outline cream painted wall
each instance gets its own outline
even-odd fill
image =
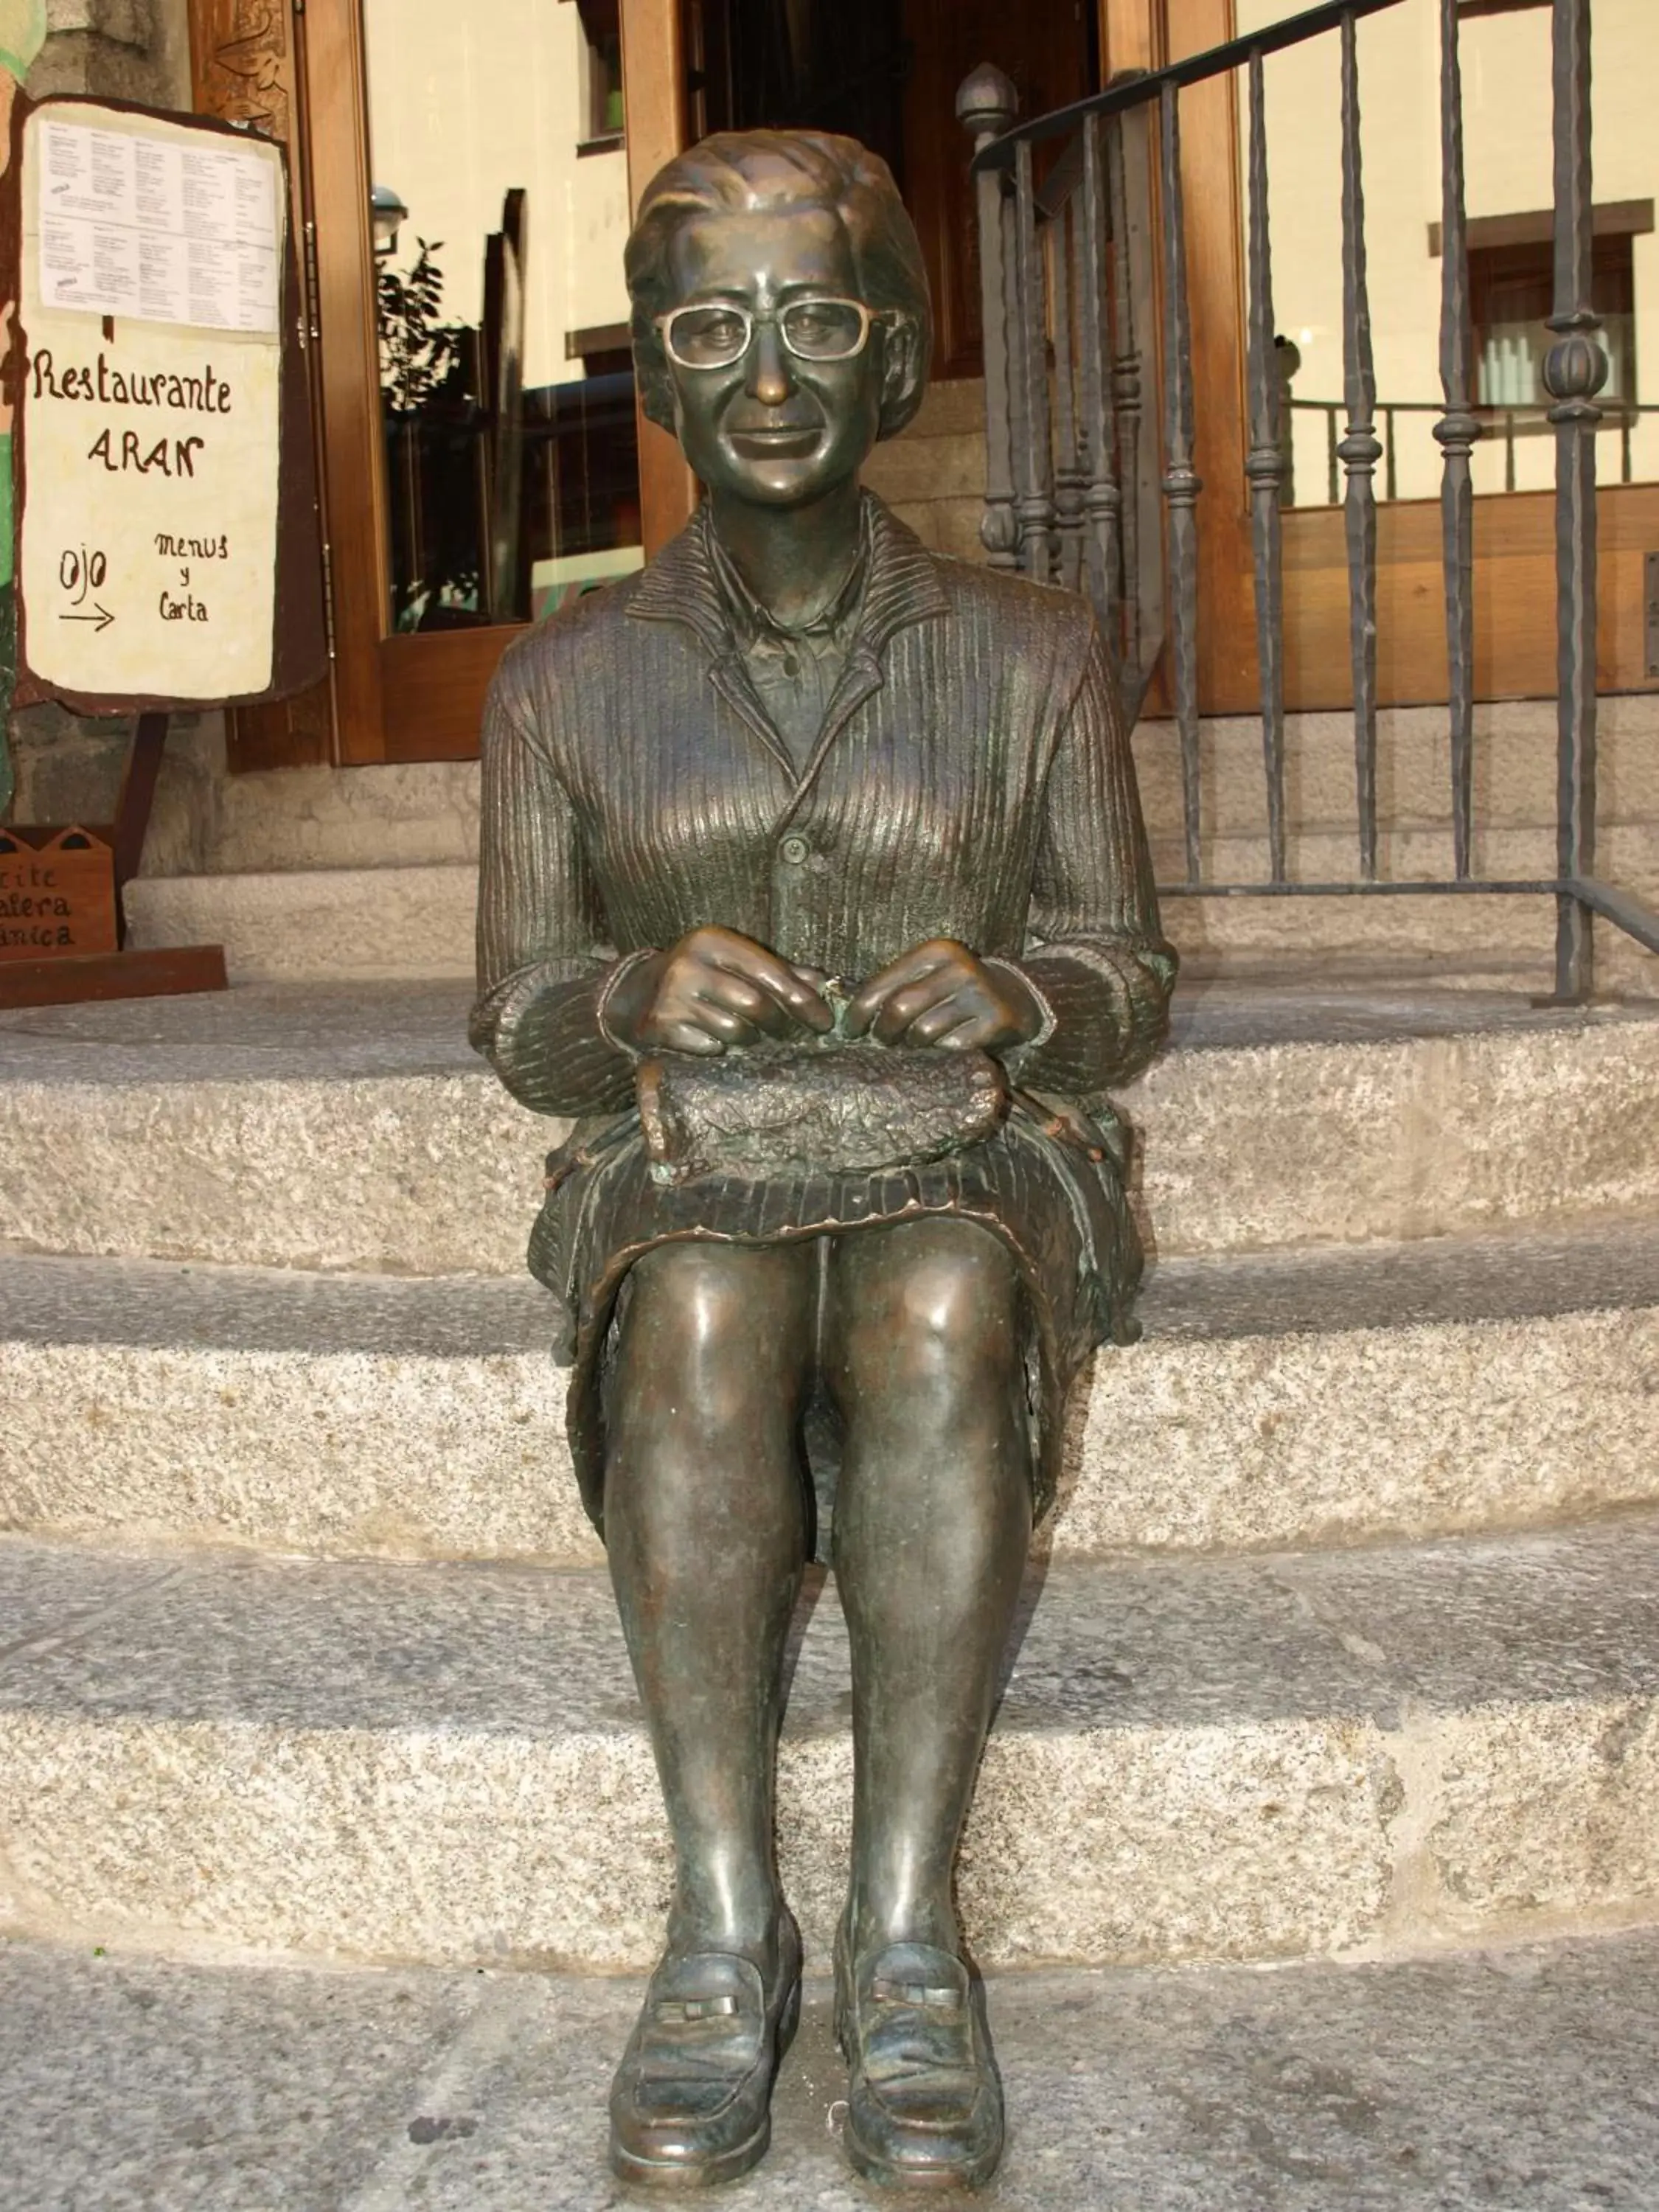
[[[488,0],[488,5],[456,6],[453,0],[364,0],[373,180],[395,190],[410,210],[395,258],[405,268],[416,258],[417,237],[442,243],[446,316],[474,324],[481,315],[484,239],[499,226],[503,193],[514,185],[526,189],[529,251],[526,382],[533,386],[580,376],[582,362],[565,358],[568,331],[625,320],[629,311],[621,258],[629,222],[625,155],[621,149],[577,158],[576,143],[588,135],[586,52],[574,0]]]
[[[1428,226],[1440,217],[1438,9],[1434,0],[1407,0],[1359,23],[1358,32],[1371,311],[1379,401],[1437,401],[1440,261],[1428,253]],[[1266,61],[1276,325],[1301,347],[1297,398],[1342,398],[1339,42],[1328,36]],[[1474,216],[1547,209],[1552,200],[1551,12],[1543,8],[1469,20],[1462,28],[1468,212]],[[1659,0],[1595,0],[1593,28],[1595,198],[1600,202],[1659,197],[1659,160],[1652,121],[1659,81],[1654,40]],[[1638,398],[1659,402],[1659,236],[1633,240]],[[1426,416],[1398,419],[1398,491],[1402,497],[1431,496],[1438,489],[1439,461]],[[1304,504],[1326,498],[1327,436],[1323,418],[1298,410],[1296,424],[1297,489]],[[1541,488],[1553,481],[1553,440],[1547,434],[1516,441],[1516,488]],[[1240,34],[1300,11],[1302,0],[1237,0]],[[1638,479],[1659,477],[1659,416],[1636,432],[1632,459]],[[1477,489],[1504,489],[1503,449],[1489,441],[1474,457]],[[1600,439],[1600,474],[1616,481],[1620,467],[1620,438],[1609,430]]]

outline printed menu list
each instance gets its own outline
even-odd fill
[[[279,327],[279,232],[274,166],[258,152],[231,145],[186,146],[169,140],[53,119],[42,123],[40,169],[40,292],[45,305],[152,321],[274,335]]]

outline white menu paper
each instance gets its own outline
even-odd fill
[[[223,143],[188,145],[55,118],[41,125],[39,170],[39,291],[43,305],[153,321],[258,334],[276,334],[279,312],[279,232],[273,167],[258,151]]]

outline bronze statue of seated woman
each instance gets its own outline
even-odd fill
[[[1099,1343],[1124,1336],[1140,1264],[1106,1091],[1140,1069],[1163,1037],[1176,958],[1160,934],[1127,740],[1102,641],[1081,599],[930,552],[858,483],[865,455],[915,416],[928,368],[931,313],[917,239],[884,164],[850,140],[793,131],[713,137],[669,164],[647,188],[626,254],[645,409],[676,433],[706,495],[690,525],[638,575],[575,601],[506,656],[487,710],[477,1042],[519,1100],[577,1124],[554,1158],[530,1259],[568,1315],[571,1437],[587,1507],[602,1531],[672,1830],[677,1875],[666,1946],[612,2089],[611,2160],[629,2180],[674,2186],[735,2177],[765,2151],[772,2081],[799,2012],[801,1942],[778,1884],[773,1800],[786,1637],[816,1530],[804,1416],[826,1405],[841,1435],[830,1553],[851,1638],[855,1776],[850,1881],[836,1952],[837,2030],[850,2068],[846,2147],[861,2174],[896,2185],[974,2186],[990,2176],[1002,2146],[1002,2101],[979,1978],[964,1956],[951,1876],[1034,1525],[1052,1497],[1066,1389]]]

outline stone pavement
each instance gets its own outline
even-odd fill
[[[1652,1932],[1379,1966],[1036,1973],[994,1980],[990,1998],[1012,2117],[1008,2156],[984,2212],[1650,2212],[1659,2198],[1659,1934]],[[642,2202],[611,2181],[604,2164],[604,2093],[638,1997],[636,1983],[471,1972],[383,1972],[180,1963],[0,1943],[0,2191],[9,2212],[580,2212]],[[843,2075],[830,2036],[826,1987],[817,1984],[779,2087],[774,2150],[757,2174],[707,2202],[742,2212],[854,2212],[885,2202],[849,2176],[834,2137]]]
[[[1062,1508],[1038,1564],[961,1870],[963,1911],[988,1966],[1015,2131],[988,2212],[1659,2212],[1659,1002],[1567,1015],[1443,975],[1343,982],[1309,974],[1193,980],[1177,1006],[1177,1048],[1127,1093],[1155,1259],[1142,1346],[1104,1356],[1071,1434]],[[598,1975],[643,1966],[658,1943],[667,1861],[655,1784],[602,1571],[570,1490],[540,1293],[521,1271],[550,1125],[513,1106],[465,1047],[461,984],[290,986],[0,1017],[0,2212],[553,2212],[621,2202],[602,2165],[604,2094],[639,1987]],[[815,1588],[783,1759],[783,1863],[819,1960],[844,1879],[846,1660],[832,1594]],[[820,1989],[779,2093],[779,2142],[762,2175],[719,2201],[759,2209],[871,2205],[832,2139],[840,2080]]]

